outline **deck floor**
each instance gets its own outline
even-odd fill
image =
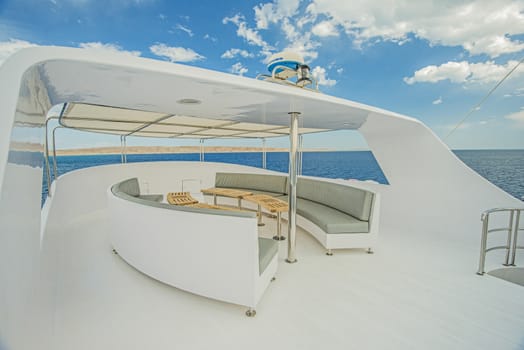
[[[467,251],[439,239],[430,240],[422,234],[417,235],[383,230],[375,254],[366,254],[364,250],[342,250],[329,257],[315,239],[299,229],[297,236],[297,264],[285,264],[287,240],[280,243],[277,280],[271,284],[259,304],[254,319],[243,316],[246,308],[197,296],[160,283],[137,271],[112,252],[108,234],[106,213],[100,212],[79,219],[59,232],[47,233],[44,243],[60,268],[56,275],[55,298],[55,349],[237,349],[350,349],[509,349],[524,348],[524,288],[490,276],[476,276],[477,246]],[[275,231],[275,219],[264,218],[266,226],[260,228],[261,236],[272,237]]]

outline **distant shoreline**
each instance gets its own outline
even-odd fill
[[[196,146],[129,146],[126,150],[126,154],[183,154],[200,153],[200,147]],[[121,155],[121,147],[99,147],[97,148],[67,149],[68,150],[57,150],[57,156],[69,156],[92,155]],[[239,147],[217,146],[207,146],[203,148],[205,153],[238,153],[259,152],[263,151],[262,147]],[[303,150],[306,152],[329,152],[338,151],[340,150],[326,148],[314,149],[309,148]],[[276,152],[288,152],[288,148],[281,148],[269,147],[265,149],[267,153]]]

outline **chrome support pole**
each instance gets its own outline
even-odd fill
[[[281,230],[281,213],[279,210],[277,213],[277,233],[274,237],[273,235],[273,240],[281,241],[286,239],[286,237],[282,235]],[[295,261],[296,263],[296,258]]]
[[[303,135],[299,135],[298,157],[298,175],[302,175],[303,165]]]
[[[56,180],[58,176],[57,169],[56,142],[56,130],[60,128],[64,128],[61,126],[57,126],[53,129],[52,133],[52,137],[53,155],[53,166],[54,180]]]
[[[266,139],[264,138],[262,138],[262,168],[265,169],[267,168],[267,162],[266,145]]]
[[[120,136],[121,150],[121,162],[123,165],[124,161],[124,152],[123,139],[123,135]]]
[[[263,223],[262,218],[262,211],[261,206],[262,205],[258,204],[257,213],[258,217],[258,221],[257,224],[260,228],[260,226],[265,226],[265,223]]]
[[[51,174],[49,160],[49,149],[48,128],[48,124],[51,119],[47,119],[45,125],[45,148],[45,165],[47,184],[47,189],[48,187],[47,193],[48,197],[52,197],[51,190]]]
[[[204,148],[204,139],[200,139],[199,141],[200,145],[200,162],[204,162],[205,161]]]
[[[513,232],[514,210],[511,210],[510,213],[508,230],[506,246],[506,253],[505,260],[503,264],[505,266],[510,266],[509,261],[510,255],[510,251],[512,246],[511,244]]]
[[[298,121],[300,112],[290,112],[290,140],[289,163],[289,200],[288,223],[288,256],[285,262],[292,263],[297,263],[296,254],[296,214],[297,200],[296,196],[297,174],[297,157],[298,135]]]
[[[520,223],[520,218],[522,211],[523,210],[515,210],[516,214],[514,230],[513,238],[512,251],[510,266],[515,266],[516,250],[518,249],[517,245],[518,235]]]
[[[123,137],[124,153],[124,163],[127,163],[127,140],[125,134]]]
[[[490,214],[483,214],[481,218],[481,219],[483,223],[482,230],[481,245],[480,254],[479,265],[477,273],[478,275],[482,275],[485,273],[484,269],[485,265],[486,249],[488,231],[489,215]]]

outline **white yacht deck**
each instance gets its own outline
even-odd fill
[[[82,215],[45,234],[43,242],[45,262],[54,266],[54,330],[61,335],[54,337],[53,349],[87,349],[104,348],[135,349],[270,348],[315,349],[328,347],[334,349],[360,348],[371,349],[515,349],[524,347],[524,291],[521,286],[487,275],[481,277],[475,274],[478,255],[478,243],[467,246],[464,242],[451,240],[452,233],[443,232],[439,235],[405,231],[381,230],[375,254],[369,255],[363,250],[338,250],[331,258],[313,237],[299,229],[297,237],[297,264],[285,263],[287,241],[281,242],[277,279],[268,288],[258,306],[256,318],[247,318],[244,314],[246,308],[197,296],[163,284],[142,274],[113,253],[109,239],[107,211],[94,209],[91,213]],[[266,226],[259,228],[263,237],[274,236],[276,219],[265,218]],[[488,262],[503,260],[497,253],[488,253]],[[199,259],[197,247],[189,247],[195,250],[195,259]],[[79,193],[88,192],[84,187]]]

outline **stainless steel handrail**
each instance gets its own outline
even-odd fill
[[[519,249],[524,249],[524,246],[518,246],[517,243],[519,231],[524,231],[524,228],[520,228],[520,218],[521,214],[524,210],[524,208],[495,208],[484,211],[481,216],[482,225],[481,244],[479,264],[477,274],[482,276],[485,272],[485,263],[486,253],[493,250],[506,249],[506,254],[504,266],[515,266],[516,250]],[[498,213],[501,212],[509,212],[509,222],[508,227],[505,227],[489,229],[489,220],[490,214]],[[502,246],[494,246],[487,249],[487,240],[488,234],[495,232],[507,232],[507,237],[506,244]]]

